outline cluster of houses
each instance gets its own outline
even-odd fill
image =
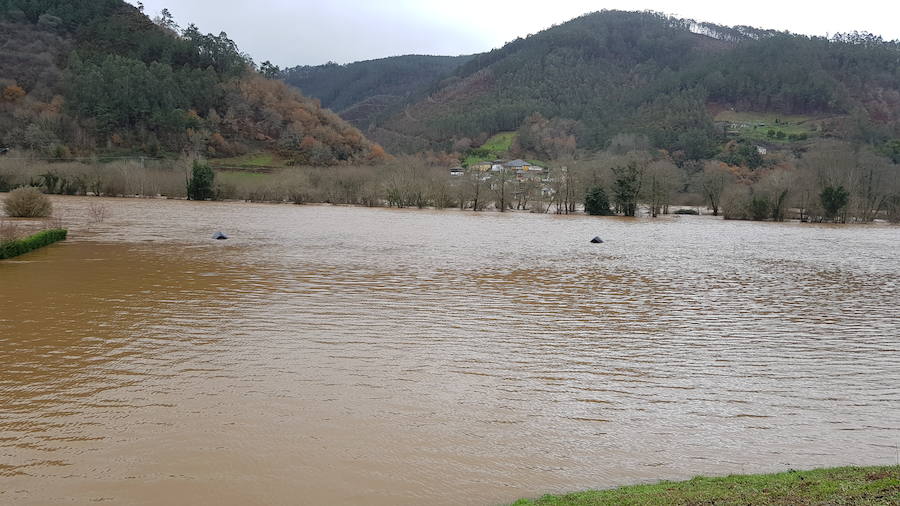
[[[501,173],[514,174],[517,180],[521,181],[530,180],[546,181],[547,172],[544,168],[537,165],[517,158],[516,160],[508,161],[499,160],[478,162],[470,165],[468,170],[472,172],[481,172],[488,176],[492,173]],[[462,176],[466,173],[466,169],[460,166],[450,168],[450,176]]]
[[[471,164],[467,168],[456,166],[450,169],[450,177],[460,177],[467,174],[478,175],[481,181],[490,182],[491,189],[496,189],[500,180],[519,184],[514,190],[517,199],[521,192],[529,192],[528,188],[537,189],[542,197],[549,197],[555,193],[550,184],[552,180],[548,170],[536,164],[520,159],[509,161],[500,160],[488,161],[483,161]]]

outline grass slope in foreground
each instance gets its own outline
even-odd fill
[[[736,475],[718,478],[699,477],[683,482],[662,482],[658,484],[631,486],[608,490],[581,492],[558,496],[547,495],[539,499],[517,501],[514,506],[536,505],[541,506],[632,505],[697,505],[704,504],[727,505],[900,505],[900,466],[882,467],[849,467],[798,472],[794,471],[765,475]]]
[[[67,233],[67,229],[47,229],[25,238],[0,243],[0,259],[5,259],[12,258],[66,239]]]

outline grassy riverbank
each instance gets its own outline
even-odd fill
[[[705,504],[728,505],[807,505],[818,504],[841,505],[886,505],[900,504],[900,466],[881,467],[849,467],[798,472],[794,471],[764,475],[739,475],[717,478],[698,477],[684,482],[664,482],[656,484],[631,486],[608,490],[590,491],[557,496],[548,495],[538,499],[517,501],[514,506],[536,505],[540,506],[651,505],[694,505]]]
[[[5,242],[0,242],[0,260],[5,259],[12,258],[49,245],[62,240],[66,239],[68,231],[65,229],[49,229],[37,233],[22,239],[18,239]]]

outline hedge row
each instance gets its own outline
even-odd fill
[[[0,244],[0,259],[12,258],[29,252],[62,240],[67,238],[67,229],[49,229],[37,233],[24,239],[16,240]]]

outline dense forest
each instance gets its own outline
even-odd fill
[[[320,105],[278,81],[265,78],[226,34],[204,34],[193,25],[181,29],[166,10],[152,20],[139,8],[118,0],[0,0],[0,131],[0,143],[5,146],[24,148],[51,158],[117,153],[159,155],[188,153],[224,157],[265,150],[276,152],[292,163],[322,165],[367,161],[384,157],[384,150],[368,141],[363,134]]]
[[[575,136],[578,149],[593,150],[607,148],[618,133],[647,135],[654,146],[693,160],[711,158],[722,149],[724,127],[716,122],[716,111],[759,112],[833,119],[822,126],[823,134],[881,146],[900,136],[900,44],[867,34],[843,34],[831,38],[803,36],[747,27],[725,27],[646,12],[607,11],[590,14],[466,60],[450,75],[436,78],[422,97],[420,80],[406,92],[410,98],[390,114],[378,111],[358,121],[376,125],[367,134],[395,151],[446,150],[468,145],[478,146],[495,133],[520,130],[534,113],[550,120],[551,135]],[[389,75],[386,60],[356,64],[373,76]],[[533,155],[552,158],[566,153],[542,151],[541,146],[524,144],[520,146]],[[327,98],[338,91],[321,88],[328,81],[318,81],[314,94]],[[354,93],[351,100],[361,104],[379,92],[373,87],[370,95]],[[565,150],[571,147],[568,142],[543,142]],[[304,83],[291,80],[305,91]]]
[[[447,56],[406,55],[340,65],[332,62],[317,66],[300,66],[284,70],[281,76],[285,82],[302,90],[305,95],[319,100],[323,106],[339,113],[342,117],[361,129],[367,129],[374,119],[395,110],[396,106],[412,99],[421,99],[434,83],[454,72],[459,66],[470,60],[470,56],[451,57]]]

